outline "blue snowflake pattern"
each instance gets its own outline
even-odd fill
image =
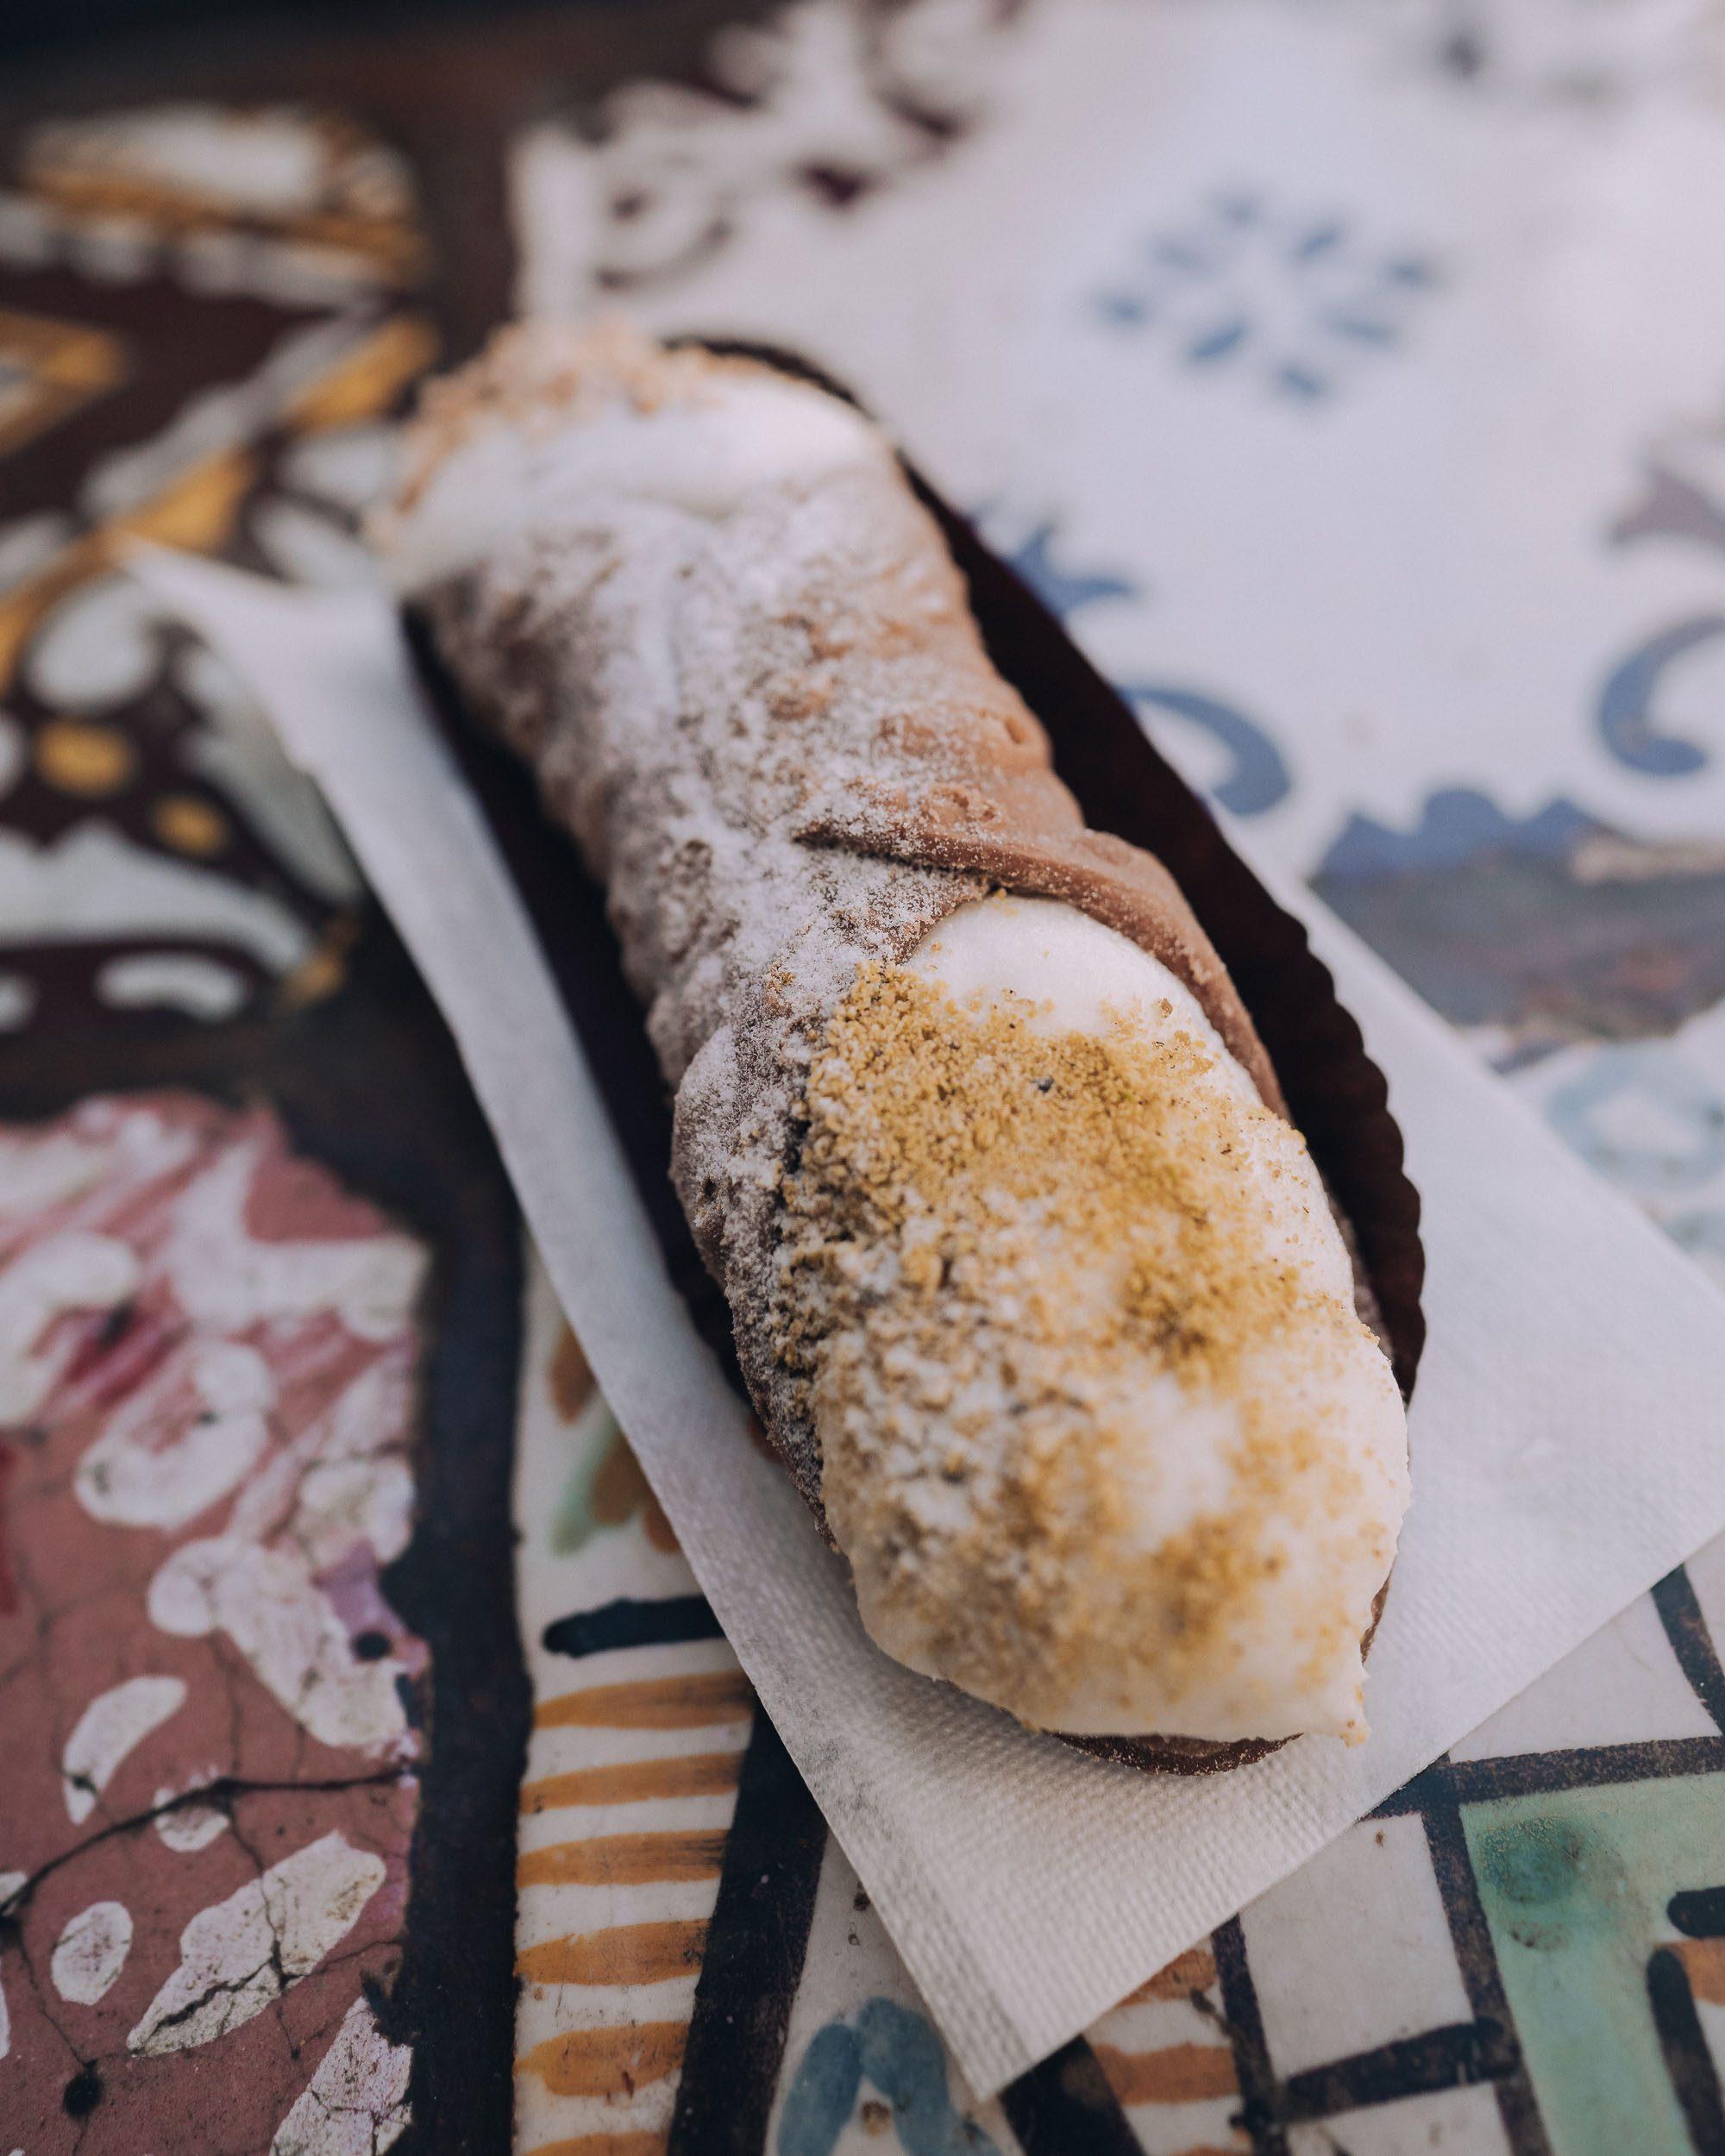
[[[1098,318],[1118,332],[1161,335],[1190,371],[1240,373],[1283,400],[1313,407],[1330,399],[1360,364],[1399,345],[1409,315],[1441,279],[1435,259],[1418,248],[1385,248],[1358,232],[1346,217],[1281,208],[1258,192],[1238,189],[1214,195],[1178,223],[1145,232],[1132,262],[1093,298]]]
[[[1013,569],[1064,623],[1082,606],[1098,600],[1117,598],[1138,599],[1145,595],[1135,578],[1105,569],[1090,571],[1069,567],[1059,550],[1059,533],[1057,520],[1045,517],[1007,557]]]
[[[1243,817],[1260,813],[1284,799],[1292,787],[1289,768],[1272,739],[1253,718],[1220,698],[1184,685],[1151,680],[1117,680],[1115,686],[1151,730],[1167,716],[1208,736],[1226,759],[1226,767],[1209,781],[1207,791],[1231,812]],[[1004,552],[1012,567],[1063,623],[1090,604],[1117,599],[1144,604],[1150,592],[1131,572],[1079,566],[1067,554],[1057,517],[1046,517]],[[975,512],[977,523],[992,529],[1002,522],[995,505],[989,503]]]

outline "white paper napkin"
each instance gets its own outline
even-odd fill
[[[1214,1780],[1157,1781],[1095,1763],[894,1665],[866,1641],[845,1579],[784,1476],[752,1446],[741,1407],[686,1317],[503,862],[429,719],[392,611],[376,596],[297,593],[186,558],[150,555],[138,571],[248,680],[293,755],[317,779],[452,1026],[563,1305],[724,1627],[978,2095],[989,2093],[1068,2039],[1152,1971],[1304,1860],[1725,1526],[1725,1301],[1622,1200],[1587,1174],[1352,936],[1303,892],[1276,894],[1306,920],[1389,1085],[1425,1209],[1429,1338],[1412,1418],[1415,1497],[1371,1670],[1367,1745],[1304,1739],[1262,1764]]]

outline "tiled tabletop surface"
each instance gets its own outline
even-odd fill
[[[132,533],[318,582],[362,573],[352,522],[385,466],[389,415],[461,314],[438,153],[367,89],[348,106],[152,103],[16,128],[0,196],[0,2156],[340,2155],[415,2146],[586,2156],[703,2152],[1355,2156],[1725,2150],[1725,1547],[1710,1547],[1402,1793],[994,2103],[972,2110],[869,1906],[752,1700],[538,1271],[444,1035],[321,810],[224,672],[116,567]],[[1718,706],[1725,611],[1725,306],[1708,184],[1725,180],[1725,56],[1713,9],[1670,0],[1397,5],[808,0],[728,31],[649,10],[633,81],[534,44],[537,86],[467,138],[509,160],[522,299],[798,336],[860,377],[1260,850],[1315,884],[1577,1148],[1725,1281],[1725,798]],[[1122,501],[1041,400],[1084,367],[1163,454],[1158,495]]]

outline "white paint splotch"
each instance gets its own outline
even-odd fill
[[[293,1145],[276,1114],[165,1091],[90,1098],[52,1121],[0,1130],[0,1407],[22,1407],[24,1427],[3,1430],[16,1471],[8,1489],[22,1589],[36,1611],[48,1680],[29,1689],[19,1730],[0,1709],[0,1736],[47,1773],[59,1839],[0,1849],[0,1865],[31,1861],[40,1875],[93,1836],[104,1851],[84,1892],[31,1901],[34,1877],[0,1870],[0,1908],[28,1907],[28,1952],[0,1941],[11,2053],[0,2070],[0,2117],[10,2116],[4,2077],[47,2060],[46,2100],[58,2116],[60,2043],[110,2059],[120,2038],[154,2072],[210,2074],[217,2110],[238,2100],[224,2033],[269,2053],[280,2071],[247,2148],[364,2156],[388,2148],[405,2126],[407,2055],[352,2008],[367,1974],[392,1956],[416,1800],[412,1698],[426,1651],[391,1606],[380,1570],[407,1545],[414,1514],[412,1457],[423,1349],[415,1310],[428,1249]],[[245,1793],[292,1786],[296,1801],[259,1821]],[[148,1893],[110,1870],[118,1857],[142,1865]],[[150,2130],[129,2156],[171,2156]]]
[[[144,692],[157,667],[163,611],[147,589],[129,575],[116,574],[85,585],[61,601],[31,642],[25,661],[26,680],[37,697],[53,708],[83,712],[100,711]]]
[[[332,1602],[314,1580],[303,1555],[291,1545],[264,1546],[232,1535],[185,1544],[166,1561],[150,1584],[147,1606],[151,1620],[164,1631],[191,1637],[221,1632],[232,1640],[262,1683],[310,1734],[330,1746],[357,1748],[374,1756],[388,1752],[407,1735],[406,1716],[396,1683],[403,1667],[391,1657],[368,1662],[359,1658]]]
[[[410,1456],[419,1346],[412,1313],[429,1260],[426,1248],[287,1155],[280,1127],[268,1116],[224,1117],[166,1095],[152,1102],[93,1101],[38,1134],[0,1134],[0,1419],[72,1418],[87,1432],[72,1484],[80,1508],[95,1521],[170,1536],[147,1600],[152,1621],[179,1637],[225,1636],[274,1698],[318,1742],[375,1760],[406,1758],[415,1747],[399,1683],[421,1665],[417,1642],[382,1658],[354,1651],[359,1633],[398,1634],[377,1587],[378,1570],[407,1546],[415,1505]],[[87,1817],[108,1764],[99,1715],[66,1771],[73,1818]],[[160,1822],[164,1842],[190,1853],[221,1832],[221,1815],[193,1807]]]
[[[278,2128],[271,2145],[270,2156],[382,2156],[411,2122],[407,2091],[411,2053],[407,2046],[391,2045],[378,2028],[369,2004],[361,1997],[350,2008],[335,2039],[309,2084]]]
[[[193,1915],[180,1934],[181,1959],[126,2040],[134,2055],[157,2056],[207,2043],[249,2021],[314,1968],[351,1931],[386,1875],[383,1860],[373,1852],[354,1848],[341,1833],[331,1833],[297,1851],[218,1903]]]
[[[356,1544],[367,1544],[380,1563],[388,1563],[405,1548],[412,1522],[412,1483],[405,1449],[412,1409],[413,1364],[398,1340],[369,1364],[248,1484],[233,1506],[228,1532],[260,1542],[279,1534],[299,1551],[314,1571],[337,1569]]]
[[[50,1965],[53,1982],[61,1998],[74,2004],[94,2004],[104,1996],[119,1976],[129,1954],[134,1934],[133,1918],[125,1905],[115,1899],[96,1902],[68,1920],[53,1947]]]
[[[219,1771],[213,1764],[182,1782],[179,1786],[169,1784],[158,1789],[154,1797],[156,1833],[166,1847],[179,1854],[193,1854],[219,1838],[229,1824],[228,1812],[218,1804],[182,1801],[217,1780]]]
[[[96,990],[98,999],[114,1008],[130,1009],[157,1007],[172,1009],[211,1022],[234,1015],[245,1003],[249,984],[244,974],[216,959],[191,953],[154,952],[115,958],[105,962],[97,974]]]
[[[85,1451],[75,1482],[80,1503],[93,1517],[113,1524],[172,1529],[185,1525],[235,1489],[254,1468],[269,1442],[268,1413],[276,1398],[276,1384],[265,1358],[254,1349],[235,1340],[190,1341],[166,1357],[155,1373],[115,1407],[100,1436]]]
[[[131,1249],[113,1237],[72,1230],[27,1248],[0,1272],[0,1423],[18,1423],[34,1414],[66,1368],[73,1345],[55,1322],[71,1313],[109,1310],[124,1301],[136,1287],[141,1271]]]
[[[279,1321],[333,1311],[357,1338],[383,1341],[406,1324],[423,1277],[427,1257],[422,1246],[405,1235],[387,1232],[337,1239],[264,1238],[252,1232],[246,1206],[267,1147],[263,1139],[225,1150],[182,1195],[176,1211],[167,1256],[174,1289],[189,1313],[201,1324],[234,1332],[267,1320]]]
[[[267,893],[250,890],[223,874],[152,851],[108,823],[91,818],[42,843],[16,831],[0,832],[0,917],[5,943],[70,943],[126,935],[130,937],[198,938],[245,954],[273,974],[284,973],[304,960],[312,944],[310,931],[284,903]]]
[[[831,227],[832,196],[811,174],[844,174],[850,190],[874,196],[938,162],[965,134],[993,97],[1000,33],[1011,11],[981,0],[912,0],[881,11],[846,0],[794,0],[756,22],[724,24],[701,53],[701,84],[642,79],[624,82],[577,130],[557,125],[532,130],[515,154],[517,215],[524,237],[522,297],[528,313],[673,284],[730,247],[746,247],[765,231],[821,245]]]
[[[187,1685],[179,1677],[164,1676],[140,1676],[122,1682],[92,1700],[76,1722],[62,1752],[61,1776],[67,1813],[73,1823],[80,1823],[92,1813],[100,1795],[122,1761],[141,1741],[180,1708],[187,1696]]]
[[[8,1239],[28,1233],[34,1242],[128,1210],[143,1189],[172,1177],[195,1154],[198,1135],[185,1119],[173,1119],[147,1105],[98,1099],[83,1104],[56,1124],[41,1129],[0,1131],[0,1231]]]

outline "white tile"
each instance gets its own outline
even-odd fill
[[[1192,2103],[1144,2104],[1128,2107],[1126,2116],[1145,2156],[1203,2156],[1209,2151],[1245,2152],[1245,2140],[1231,2125],[1240,2108],[1238,2096]]]
[[[1492,2090],[1484,2085],[1452,2090],[1348,2113],[1327,2121],[1294,2128],[1289,2136],[1290,2156],[1512,2156]]]
[[[1243,1913],[1242,1921],[1272,2063],[1283,2077],[1440,2025],[1470,2019],[1469,2004],[1456,1964],[1421,1821],[1410,1816],[1360,1823]]]
[[[1682,1674],[1650,1598],[1644,1595],[1452,1749],[1452,1758],[1464,1759],[1719,1733]]]

